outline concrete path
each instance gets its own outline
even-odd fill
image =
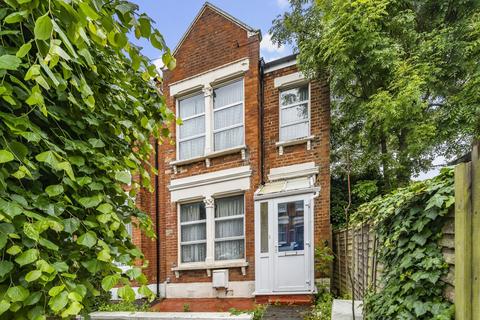
[[[334,299],[332,307],[332,320],[352,320],[352,300],[342,300]],[[362,301],[356,300],[354,306],[355,304],[355,320],[363,320],[362,311]]]
[[[264,315],[262,320],[303,320],[305,315],[310,311],[310,306],[298,305],[287,306],[283,305],[277,306],[273,305],[269,305]]]

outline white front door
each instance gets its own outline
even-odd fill
[[[303,292],[308,291],[312,288],[312,272],[311,263],[312,259],[311,230],[312,220],[311,222],[310,201],[309,197],[290,197],[286,198],[279,198],[273,201],[273,230],[274,253],[273,262],[274,281],[273,290],[277,292],[294,292],[299,291]]]

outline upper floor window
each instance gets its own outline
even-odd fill
[[[243,96],[243,79],[214,89],[213,95],[214,131],[213,129],[214,143],[214,151],[224,150],[242,145],[244,140],[243,115]]]
[[[287,141],[307,137],[310,133],[310,121],[309,98],[309,88],[308,84],[303,86],[286,90],[280,92],[280,141]]]
[[[205,155],[204,154],[205,150],[205,99],[203,93],[201,93],[190,97],[179,100],[178,105],[178,111],[179,117],[183,120],[183,124],[179,128],[178,149],[179,159],[187,159]]]

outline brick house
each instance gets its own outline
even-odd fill
[[[159,174],[154,194],[143,192],[137,199],[139,206],[150,214],[157,224],[158,238],[156,243],[134,231],[134,240],[142,249],[150,263],[147,274],[162,296],[169,298],[253,297],[279,295],[310,295],[315,292],[314,249],[317,245],[330,242],[331,235],[329,211],[330,186],[329,163],[329,141],[330,119],[329,90],[326,81],[309,81],[298,71],[294,55],[266,63],[260,58],[261,31],[252,28],[209,3],[205,3],[174,51],[178,68],[164,73],[163,91],[169,107],[184,123],[170,127],[176,143],[158,145],[158,155],[153,164],[157,166]]]

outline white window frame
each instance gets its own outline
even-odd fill
[[[205,212],[206,216],[205,219],[187,222],[181,222],[181,206],[190,204],[203,202],[203,199],[197,199],[186,202],[178,203],[177,209],[178,215],[177,213],[178,219],[178,259],[179,265],[200,265],[205,263],[205,261],[189,262],[185,262],[187,263],[182,262],[182,245],[188,245],[206,243],[206,252],[208,249],[208,239],[206,234],[205,240],[182,241],[182,226],[185,226],[205,223],[206,229],[207,231],[208,227],[208,221],[207,212]],[[207,252],[206,255],[207,258]]]
[[[308,83],[304,83],[292,85],[280,88],[278,93],[279,117],[278,137],[280,142],[283,143],[291,141],[301,140],[308,139],[311,135],[311,85],[308,81]],[[303,120],[299,120],[295,122],[291,122],[285,125],[282,125],[282,110],[293,107],[299,105],[306,103],[304,102],[297,102],[286,106],[282,106],[281,102],[281,98],[282,92],[302,87],[304,86],[308,86],[308,96],[307,107],[308,119]],[[281,139],[281,131],[283,127],[286,127],[301,123],[305,123],[303,122],[308,122],[308,127],[307,134],[302,137],[298,137],[294,139],[284,140]]]
[[[195,91],[179,96],[175,96],[176,106],[176,116],[180,119],[179,107],[180,101],[197,95],[202,92],[205,99],[205,104],[204,113],[192,116],[181,120],[183,121],[199,117],[203,115],[205,118],[205,133],[183,139],[180,139],[180,125],[176,124],[176,160],[174,163],[178,162],[182,163],[183,162],[187,163],[193,161],[216,156],[227,153],[245,149],[245,131],[245,79],[243,73],[240,77],[238,76],[219,82],[206,83],[202,86],[201,90],[197,87]],[[243,95],[242,100],[222,107],[214,110],[213,94],[214,90],[235,82],[241,81],[243,89]],[[242,123],[219,129],[214,130],[214,120],[215,112],[230,108],[242,104],[242,111],[243,115]],[[215,150],[214,138],[216,133],[239,127],[243,127],[243,141],[237,146],[225,149]],[[205,146],[203,155],[190,158],[180,159],[180,142],[188,141],[202,137],[203,135],[205,138]],[[244,153],[242,150],[242,160],[244,157]]]
[[[206,207],[206,240],[187,242],[181,242],[181,226],[185,224],[181,222],[181,205],[188,204],[197,203],[205,200],[205,198],[197,198],[177,203],[177,241],[178,245],[177,256],[177,266],[184,268],[189,268],[208,269],[212,267],[218,267],[227,266],[225,267],[236,266],[245,267],[244,263],[246,262],[246,229],[246,199],[244,192],[236,192],[232,193],[226,194],[212,198],[215,200],[242,195],[244,203],[243,224],[243,237],[229,237],[228,240],[239,240],[243,238],[244,246],[244,256],[238,259],[224,260],[215,260],[215,244],[216,240],[215,235],[215,221],[220,220],[238,219],[242,215],[237,215],[229,217],[215,218],[215,207],[213,207],[213,214],[210,219],[208,209]],[[182,245],[187,244],[194,244],[194,242],[202,243],[206,241],[206,257],[205,261],[182,263]],[[209,229],[212,231],[209,239]],[[200,220],[194,222],[198,224]],[[243,269],[241,273],[245,273]],[[223,239],[227,240],[227,238],[221,238]]]
[[[220,262],[223,261],[241,260],[245,260],[246,254],[245,231],[246,226],[245,221],[245,213],[246,209],[245,194],[241,193],[242,194],[234,194],[226,196],[215,198],[215,201],[220,199],[233,197],[243,195],[243,214],[239,215],[224,217],[214,218],[214,229],[216,226],[216,221],[223,221],[234,220],[242,218],[243,220],[243,236],[237,236],[222,238],[216,238],[215,232],[213,236],[214,238],[214,250],[213,255],[214,259],[215,259],[215,245],[217,242],[221,242],[239,240],[243,240],[244,253],[243,257],[236,259],[224,260],[214,260]]]
[[[235,78],[212,86],[211,109],[212,113],[211,114],[211,142],[210,150],[214,152],[220,152],[227,149],[215,150],[215,133],[222,132],[227,130],[236,128],[243,127],[243,139],[241,143],[237,146],[231,147],[232,148],[236,148],[241,146],[245,144],[245,84],[244,77],[239,78]],[[215,90],[233,83],[237,82],[241,80],[243,90],[242,91],[243,94],[241,102],[239,101],[223,106],[217,109],[214,108],[214,102],[213,95]],[[242,103],[242,112],[243,114],[242,119],[242,123],[219,129],[214,129],[215,117],[215,112],[221,111],[230,108],[240,105]]]
[[[193,140],[201,137],[205,137],[205,147],[208,139],[206,139],[208,129],[207,128],[207,124],[206,117],[208,105],[204,105],[204,112],[196,115],[190,116],[184,119],[182,117],[182,121],[185,121],[203,116],[204,116],[205,128],[205,133],[197,135],[182,139],[180,139],[180,126],[177,122],[176,127],[176,159],[180,159],[180,143],[183,142]],[[202,91],[196,90],[196,91],[177,98],[175,99],[176,103],[176,114],[178,118],[180,114],[180,101],[199,95],[204,96]],[[202,155],[190,158],[182,159],[180,160],[187,160],[204,157],[205,153],[205,149],[204,147],[204,151]]]

